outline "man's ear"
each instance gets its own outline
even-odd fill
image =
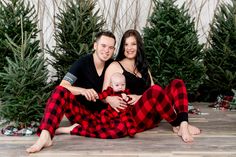
[[[98,45],[97,42],[94,42],[93,47],[94,50],[96,50]]]

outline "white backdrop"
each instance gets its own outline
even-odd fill
[[[143,27],[147,25],[147,19],[152,13],[153,4],[152,0],[96,0],[96,9],[100,9],[100,14],[104,16],[106,23],[105,27],[110,30],[114,32],[117,38],[118,44],[120,38],[124,31],[131,28],[135,28],[141,32]],[[195,19],[195,25],[199,35],[199,39],[200,43],[206,43],[208,37],[209,25],[212,19],[215,10],[219,5],[221,3],[226,3],[232,0],[177,0],[176,3],[181,6],[185,1],[186,6],[189,10],[189,14]],[[50,47],[54,46],[55,42],[53,38],[55,27],[55,17],[58,12],[58,8],[62,7],[63,0],[25,0],[35,5],[38,15],[39,24],[38,25],[41,31],[39,36],[41,43],[41,47],[45,48],[47,44]],[[48,68],[52,72],[55,70]],[[47,58],[51,56],[46,55]],[[65,2],[68,0],[64,0]]]
[[[152,10],[153,4],[152,0],[96,0],[96,9],[100,9],[100,13],[105,17],[106,23],[106,29],[112,30],[115,34],[118,40],[123,32],[128,29],[133,28],[142,31],[143,27],[147,25],[147,17],[151,14]],[[208,36],[209,27],[209,23],[211,22],[215,9],[220,3],[225,2],[230,2],[230,0],[177,0],[177,4],[181,5],[185,2],[191,16],[195,18],[196,28],[198,31],[199,36],[199,40],[201,43],[205,43]],[[58,12],[58,8],[62,6],[63,0],[30,0],[36,7],[38,12],[39,24],[39,28],[42,30],[40,34],[41,45],[43,48],[47,45],[51,46],[55,45],[53,37],[54,29],[55,17]]]

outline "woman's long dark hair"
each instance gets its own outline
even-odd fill
[[[116,59],[118,61],[120,61],[125,58],[124,52],[125,50],[125,43],[127,38],[132,36],[136,39],[137,43],[137,54],[135,60],[135,66],[140,73],[141,73],[142,77],[147,83],[147,85],[150,85],[150,77],[148,73],[148,66],[147,61],[145,57],[144,50],[144,46],[142,38],[140,34],[137,30],[131,29],[125,32],[122,37],[119,49]]]

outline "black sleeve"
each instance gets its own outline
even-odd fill
[[[83,58],[80,60],[78,60],[73,63],[68,72],[75,76],[77,79],[79,77],[79,73],[80,73],[84,64],[84,59]]]
[[[77,80],[79,76],[79,73],[81,76],[83,69],[82,67],[85,66],[85,61],[86,61],[85,57],[82,57],[81,59],[74,62],[71,66],[69,70],[64,77],[63,80],[65,80],[71,83],[72,84],[74,84]]]

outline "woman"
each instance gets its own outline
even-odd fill
[[[154,85],[153,80],[146,61],[144,53],[144,47],[142,39],[139,33],[135,30],[128,30],[123,35],[116,60],[118,60],[110,64],[106,71],[104,79],[103,89],[105,89],[109,86],[109,82],[110,78],[114,73],[118,72],[124,74],[126,78],[126,85],[132,94],[133,95],[128,95],[133,99],[128,102],[129,105],[134,105],[132,109],[132,114],[137,126],[137,131],[141,132],[154,127],[163,119],[170,123],[173,127],[173,131],[182,137],[183,141],[187,143],[193,141],[192,135],[200,134],[200,129],[194,126],[188,124],[188,104],[187,93],[186,88],[182,80],[178,79],[174,80],[164,89],[157,85]],[[116,96],[108,96],[105,101],[110,104],[115,110],[124,109],[128,105],[120,97]]]

